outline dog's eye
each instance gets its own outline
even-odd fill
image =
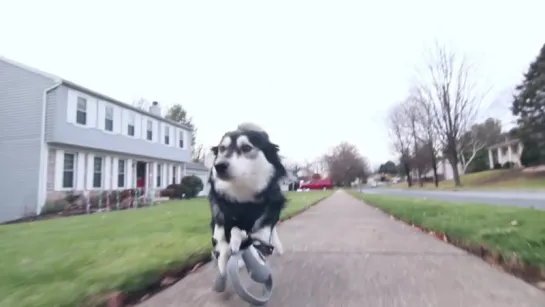
[[[242,152],[246,153],[252,150],[252,147],[248,145],[245,144],[241,146],[240,149]]]
[[[226,149],[226,147],[222,145],[218,147],[218,149],[220,153],[225,151]]]

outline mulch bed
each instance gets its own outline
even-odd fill
[[[515,253],[510,257],[503,256],[497,251],[492,250],[484,245],[476,245],[456,238],[452,238],[444,233],[439,233],[431,230],[398,218],[376,207],[374,208],[388,215],[393,219],[404,223],[429,235],[434,237],[439,240],[449,243],[470,253],[480,258],[499,270],[509,273],[544,291],[545,291],[545,269],[538,266],[522,262],[516,255]]]
[[[106,210],[105,207],[102,211],[93,209],[89,212],[84,209],[77,209],[65,210],[58,213],[54,213],[38,215],[34,215],[25,217],[18,219],[0,223],[0,225],[16,224],[41,221],[75,216],[82,215],[100,213],[114,211],[119,211],[131,209],[135,209],[131,207],[132,208],[121,208],[118,210]]]
[[[133,291],[116,291],[106,295],[98,300],[104,302],[106,307],[125,307],[134,306],[146,300],[176,283],[188,275],[198,271],[203,266],[212,260],[210,251],[205,253],[196,254],[188,260],[184,266],[166,271],[157,279],[151,280],[147,286],[141,289]],[[278,225],[300,214],[327,198],[327,196],[316,201],[291,215],[279,221]],[[89,306],[92,306],[96,304],[90,303]]]

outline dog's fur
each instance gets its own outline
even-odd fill
[[[228,132],[222,137],[219,145],[212,148],[214,158],[209,177],[210,188],[209,197],[212,215],[211,226],[213,234],[212,239],[214,250],[214,255],[217,259],[220,274],[224,275],[226,267],[230,254],[249,247],[253,244],[258,245],[253,240],[257,239],[271,244],[278,253],[282,255],[282,247],[275,227],[280,218],[280,214],[286,203],[286,199],[280,189],[279,180],[287,174],[278,154],[278,146],[270,141],[267,133],[257,126],[252,124],[241,124],[236,130]]]

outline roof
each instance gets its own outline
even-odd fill
[[[190,162],[186,164],[186,168],[196,170],[208,171],[208,169],[204,164],[198,163],[194,163]]]
[[[511,139],[507,139],[499,143],[497,143],[488,147],[488,149],[492,149],[499,148],[505,146],[516,144],[520,143],[520,140],[515,138]]]
[[[191,131],[194,129],[191,126],[172,121],[161,116],[133,106],[129,104],[113,98],[106,95],[90,89],[70,81],[57,76],[26,65],[10,59],[0,56],[0,60],[12,65],[41,76],[52,80],[52,81],[60,83],[68,87],[78,90],[87,94],[95,96],[101,99],[109,101],[122,107],[162,121],[164,121],[175,126]]]

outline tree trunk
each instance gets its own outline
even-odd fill
[[[421,172],[420,165],[419,157],[417,156],[419,148],[418,149],[418,144],[415,125],[415,121],[413,119],[412,123],[412,127],[414,144],[414,156],[416,163],[417,177],[419,184],[420,187],[423,187],[422,176]]]
[[[453,168],[453,174],[455,183],[455,187],[459,187],[462,185],[461,182],[459,171],[457,166],[458,164],[458,159],[455,155],[452,162]]]
[[[439,185],[437,170],[437,162],[435,156],[432,155],[432,165],[434,177],[434,183],[436,187],[437,189]]]
[[[432,165],[434,177],[434,183],[436,187],[437,188],[438,188],[439,182],[438,183],[437,166],[437,160],[435,156],[435,152],[432,146],[430,146],[431,158]]]
[[[454,181],[455,183],[455,187],[459,187],[461,186],[460,173],[459,175],[458,164],[459,160],[457,154],[454,149],[454,152],[451,152],[449,159],[453,172]]]
[[[459,162],[458,151],[456,147],[456,140],[450,137],[449,136],[447,149],[448,155],[448,159],[452,169],[455,185],[455,187],[460,187],[461,185],[460,174],[459,175],[458,164]]]
[[[405,162],[403,163],[407,178],[408,188],[412,187],[412,180],[410,172],[411,171],[408,163]]]

